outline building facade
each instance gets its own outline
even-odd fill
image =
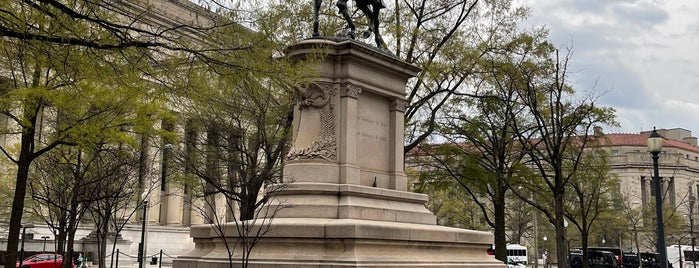
[[[681,217],[685,230],[680,231],[680,235],[666,237],[666,244],[689,244],[690,238],[695,236],[689,232],[694,230],[694,226],[689,226],[697,216],[696,199],[699,188],[699,147],[697,147],[697,138],[692,136],[691,130],[679,128],[661,129],[656,131],[663,137],[663,147],[659,157],[659,174],[661,178],[661,193],[667,210],[665,218],[670,214]],[[647,140],[651,131],[627,134],[602,134],[601,128],[595,128],[595,135],[601,138],[602,145],[607,148],[609,155],[608,162],[611,172],[619,178],[619,188],[626,204],[630,209],[654,208],[656,190],[653,185],[653,167],[651,155],[647,148]],[[626,239],[619,245],[624,249],[630,249],[644,251],[656,251],[649,244]],[[646,219],[635,226],[631,224],[633,228],[640,228],[641,240],[645,237],[654,237],[654,227],[647,226],[653,222]],[[626,230],[633,233],[639,230]]]
[[[119,260],[120,265],[133,265],[137,260],[142,231],[145,231],[145,256],[159,256],[162,250],[165,265],[169,264],[175,256],[192,250],[194,246],[189,230],[189,226],[207,222],[200,211],[191,205],[197,200],[188,199],[186,189],[173,183],[169,183],[167,161],[169,148],[162,137],[148,137],[146,152],[148,168],[140,170],[138,176],[143,178],[141,186],[144,198],[148,203],[146,215],[139,208],[135,215],[122,220],[127,222],[115,244],[120,253]],[[196,40],[201,33],[196,31],[197,27],[180,27],[184,25],[208,25],[215,15],[208,10],[188,0],[129,0],[113,2],[116,14],[133,14],[125,19],[136,26],[155,32],[161,32],[165,29],[170,29],[177,35]],[[39,221],[33,223],[33,227],[25,229],[27,234],[22,240],[24,250],[28,253],[48,251],[52,253],[56,243],[54,234],[47,225]],[[75,239],[75,252],[84,252],[91,256],[97,256],[97,247],[93,232],[94,227],[84,223],[77,231]],[[19,142],[19,134],[14,131],[18,126],[4,114],[0,114],[0,148],[14,148]],[[39,133],[52,126],[49,113],[42,113],[36,127]],[[171,131],[179,132],[184,136],[185,122],[160,125]],[[4,178],[14,179],[13,166],[3,162],[0,171]],[[118,258],[111,254],[111,240],[107,250],[107,264]],[[0,230],[6,230],[9,219],[0,219]],[[4,251],[7,242],[6,237],[0,237],[0,251]],[[0,86],[7,82],[4,73],[0,71]],[[144,219],[147,223],[145,229],[140,226]],[[38,135],[36,139],[41,143],[42,136]]]

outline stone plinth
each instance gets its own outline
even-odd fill
[[[264,229],[264,235],[256,243],[249,257],[250,267],[505,267],[502,263],[487,255],[486,250],[494,241],[491,233],[437,226],[435,216],[424,207],[428,196],[407,191],[407,180],[403,168],[404,103],[406,82],[420,72],[418,68],[365,44],[348,40],[308,39],[289,48],[288,55],[299,61],[305,61],[315,75],[312,83],[298,87],[299,97],[295,110],[293,143],[284,170],[285,181],[290,182],[265,209],[274,211],[274,218],[248,222],[253,228],[251,234]],[[196,226],[190,232],[197,246],[194,252],[176,258],[174,268],[228,268],[228,249],[211,226]],[[235,224],[225,225],[225,237],[236,261],[240,261],[243,247]]]

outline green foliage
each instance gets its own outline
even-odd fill
[[[478,205],[473,202],[466,191],[460,186],[451,180],[442,180],[435,182],[421,176],[419,183],[415,185],[413,191],[426,194],[430,196],[427,206],[429,210],[433,212],[437,218],[437,224],[447,226],[469,229],[486,231],[491,228],[484,221]]]
[[[585,150],[577,165],[577,170],[570,179],[566,193],[564,204],[565,215],[571,225],[575,227],[580,235],[579,240],[583,241],[583,245],[597,245],[597,241],[604,239],[610,243],[618,245],[623,231],[609,232],[609,227],[603,228],[601,226],[623,226],[620,217],[620,198],[619,179],[610,172],[610,167],[607,162],[608,156],[607,150],[596,141],[592,141],[593,147]],[[573,162],[566,162],[565,168],[572,169]],[[590,139],[598,139],[597,136]],[[620,235],[612,235],[616,232]]]

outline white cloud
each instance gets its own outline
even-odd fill
[[[579,91],[588,90],[596,84],[597,91],[610,91],[600,99],[601,104],[617,108],[618,121],[622,124],[618,132],[636,132],[642,129],[648,129],[654,125],[667,128],[680,127],[699,132],[699,56],[696,52],[699,42],[699,19],[696,15],[699,10],[699,1],[645,0],[627,0],[619,1],[597,0],[586,1],[572,0],[527,0],[522,2],[531,7],[533,13],[528,23],[532,25],[546,25],[550,30],[552,42],[560,46],[572,45],[575,52],[573,59],[573,69],[580,70],[572,76]]]

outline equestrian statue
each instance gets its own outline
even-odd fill
[[[362,37],[366,38],[370,37],[373,32],[377,48],[383,48],[383,45],[379,30],[379,10],[386,7],[383,0],[355,0],[357,7],[366,15],[369,20],[369,24],[367,30],[364,31]],[[348,37],[354,40],[356,36],[355,32],[356,28],[348,12],[348,7],[347,2],[350,0],[338,0],[336,5],[338,8],[340,13],[347,23],[349,30]],[[318,28],[319,24],[319,10],[321,6],[322,0],[315,0],[314,12],[313,33],[314,38],[320,36]]]

